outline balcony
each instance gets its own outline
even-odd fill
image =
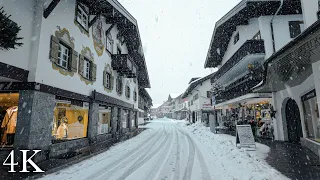
[[[262,40],[247,40],[234,54],[216,73],[214,77],[213,77],[211,81],[214,82],[222,77],[229,71],[232,69],[232,74],[228,74],[228,78],[222,78],[220,83],[225,84],[223,83],[229,82],[237,77],[238,77],[243,74],[247,71],[248,64],[254,64],[254,62],[258,62],[261,64],[264,59],[265,53],[264,41]]]
[[[127,75],[128,78],[135,78],[136,76],[137,71],[136,66],[133,61],[132,57],[130,55],[126,54],[113,54],[112,57],[112,63],[111,65],[113,69],[117,71],[120,75]]]

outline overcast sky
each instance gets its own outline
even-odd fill
[[[117,0],[138,20],[139,29],[142,40],[149,76],[151,83],[151,89],[147,89],[153,100],[154,107],[166,101],[170,93],[175,95],[183,93],[188,86],[188,83],[192,77],[203,77],[215,71],[215,69],[204,69],[204,64],[212,35],[215,23],[218,20],[236,5],[241,0]]]

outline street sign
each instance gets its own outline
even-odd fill
[[[236,147],[239,143],[241,148],[246,146],[249,147],[252,145],[256,147],[256,145],[254,137],[252,132],[251,125],[236,125]]]

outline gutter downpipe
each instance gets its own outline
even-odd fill
[[[274,54],[276,50],[275,47],[275,43],[274,32],[273,25],[273,21],[275,17],[275,15],[276,17],[281,9],[282,9],[283,3],[284,0],[281,0],[281,3],[278,9],[274,15],[273,16],[270,22],[271,30],[272,40],[273,48],[273,52]]]

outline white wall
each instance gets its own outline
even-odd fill
[[[301,0],[302,7],[303,13],[303,17],[305,25],[306,28],[313,24],[314,22],[318,20],[317,15],[317,13],[319,10],[318,0]]]
[[[285,99],[286,101],[289,97],[295,100],[299,108],[300,114],[301,122],[303,133],[303,137],[306,137],[306,133],[304,119],[301,97],[315,88],[313,75],[311,75],[300,85],[274,93],[273,101],[275,108],[276,112],[277,110],[276,117],[274,122],[275,138],[277,140],[288,140],[287,134],[287,130],[285,114],[285,108],[286,104]]]
[[[276,51],[277,51],[287,44],[287,43],[291,41],[289,27],[289,21],[303,21],[303,19],[302,15],[288,15],[282,16],[276,16],[273,21],[274,35],[275,43],[275,47]],[[261,36],[264,41],[265,49],[266,56],[265,57],[266,59],[270,57],[273,53],[272,37],[271,33],[271,29],[270,22],[273,16],[262,16],[258,18],[260,31],[261,32]]]
[[[34,21],[35,23],[36,19],[34,16],[34,0],[14,0],[16,1],[8,0],[0,0],[0,7],[2,7],[6,14],[11,15],[10,19],[15,22],[16,22],[18,26],[21,26],[21,31],[18,33],[18,37],[22,37],[24,39],[19,41],[23,43],[23,46],[16,49],[10,49],[9,51],[5,50],[0,50],[0,62],[15,66],[29,71],[29,61],[31,49],[31,44],[37,37],[32,38],[32,32],[35,27]]]
[[[226,51],[222,60],[222,65],[226,63],[234,54],[246,41],[253,38],[255,34],[257,34],[259,30],[258,18],[254,18],[249,20],[249,25],[237,26],[235,33],[234,31],[233,33],[229,43],[227,51]],[[239,31],[239,40],[235,45],[234,42],[234,37]]]
[[[208,104],[210,103],[210,99],[205,97],[207,97],[207,91],[210,91],[211,87],[211,80],[209,79],[198,85],[194,89],[193,91],[192,89],[191,96],[190,94],[187,98],[188,101],[190,101],[192,100],[194,95],[198,94],[199,97],[198,100],[194,101],[193,105],[192,105],[189,107],[191,111],[198,111],[202,109],[202,105],[204,104]]]
[[[133,91],[135,87],[138,95],[138,85],[131,80],[133,79],[124,79],[124,88],[127,81],[131,81],[130,83],[131,93],[130,100],[126,100],[124,90],[120,98],[116,92],[116,82],[117,72],[113,70],[113,74],[115,81],[113,91],[110,93],[104,90],[103,83],[103,71],[107,63],[111,66],[111,56],[104,50],[103,55],[99,57],[94,49],[92,34],[92,27],[89,31],[90,37],[82,33],[78,27],[74,24],[75,12],[75,0],[71,0],[67,1],[60,1],[60,2],[47,19],[42,18],[40,45],[38,53],[38,64],[36,72],[36,82],[37,82],[52,86],[70,91],[89,96],[93,90],[116,98],[129,103],[134,104],[133,97]],[[80,75],[76,73],[73,77],[69,76],[65,76],[52,68],[52,64],[49,58],[50,46],[50,39],[57,29],[57,25],[61,27],[61,29],[65,28],[69,30],[70,34],[75,40],[75,49],[79,54],[85,45],[89,47],[94,56],[94,63],[97,64],[97,78],[93,85],[87,85],[82,81],[80,79]],[[115,38],[118,32],[116,25],[112,30],[111,33],[114,40],[114,53],[116,50],[116,44],[120,42]],[[128,52],[125,44],[121,46],[123,55]],[[111,25],[104,24],[104,32]],[[138,100],[135,104],[136,109],[138,106]],[[47,0],[48,5],[52,0]],[[103,18],[102,22],[106,22]]]

